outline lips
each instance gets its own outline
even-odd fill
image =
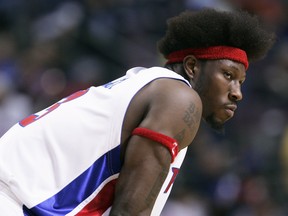
[[[225,106],[225,109],[231,110],[231,111],[235,112],[236,108],[237,110],[237,105],[235,104],[229,104]]]
[[[235,104],[227,104],[225,107],[225,109],[227,113],[230,118],[234,115],[235,110],[237,109],[237,105]]]

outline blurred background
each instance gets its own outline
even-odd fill
[[[277,32],[277,41],[274,47],[263,60],[250,66],[247,74],[248,78],[243,87],[244,99],[240,104],[235,117],[227,124],[225,134],[218,134],[203,125],[193,144],[189,147],[188,154],[176,181],[170,198],[161,216],[288,216],[287,200],[288,194],[288,1],[284,0],[125,0],[85,0],[79,1],[57,0],[0,0],[0,135],[2,135],[14,124],[31,113],[42,109],[77,90],[104,83],[125,74],[126,70],[135,66],[162,66],[164,61],[157,51],[156,43],[165,33],[166,19],[185,10],[198,10],[204,7],[212,7],[222,10],[243,9],[259,16],[269,27]]]

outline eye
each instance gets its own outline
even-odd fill
[[[240,80],[239,82],[241,86],[245,81],[245,78],[244,80]]]
[[[232,78],[232,73],[227,71],[223,71],[225,72],[223,73],[225,78],[231,80]]]

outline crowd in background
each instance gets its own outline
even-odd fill
[[[227,124],[225,134],[218,134],[203,124],[196,139],[190,147],[182,169],[176,181],[171,195],[162,215],[169,216],[288,216],[288,86],[288,1],[274,0],[152,0],[83,0],[79,1],[57,0],[1,0],[0,5],[0,135],[4,134],[11,126],[30,114],[46,107],[77,90],[86,88],[92,85],[99,85],[125,74],[126,70],[135,66],[162,66],[165,62],[156,50],[156,43],[165,33],[166,19],[185,10],[198,10],[204,7],[212,7],[222,10],[244,9],[261,17],[268,27],[277,32],[277,42],[264,60],[250,65],[247,74],[248,78],[243,87],[244,100],[240,103],[235,118]]]

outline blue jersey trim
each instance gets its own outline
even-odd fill
[[[69,213],[94,192],[106,179],[115,174],[120,172],[121,165],[120,158],[120,145],[105,154],[97,160],[84,172],[56,194],[34,207],[29,209],[23,205],[23,212],[25,216],[41,215],[42,216],[61,216]]]

